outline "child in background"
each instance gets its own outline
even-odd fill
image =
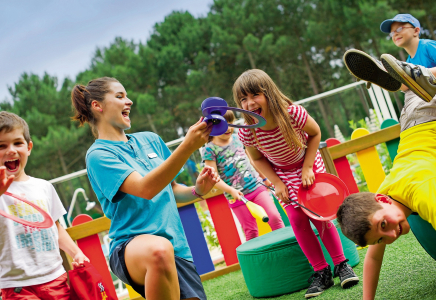
[[[230,207],[237,217],[244,231],[247,241],[258,236],[258,229],[256,221],[244,203],[240,199],[242,195],[248,200],[263,207],[269,218],[269,224],[272,230],[283,228],[284,224],[278,211],[266,188],[259,183],[260,179],[270,186],[270,182],[253,168],[243,146],[236,136],[233,135],[233,127],[229,127],[225,133],[219,136],[209,137],[209,141],[205,146],[205,152],[202,154],[205,165],[212,167],[218,172],[222,180],[216,184],[216,187],[224,191]],[[228,110],[223,116],[229,124],[234,122],[235,117],[232,111]]]
[[[128,97],[123,85],[114,78],[103,77],[90,81],[87,86],[77,85],[72,90],[72,101],[75,108],[75,118],[82,124],[89,123],[98,138],[87,152],[86,159],[88,176],[105,214],[111,221],[109,236],[112,240],[110,246],[110,266],[114,274],[148,300],[207,299],[193,261],[177,208],[176,202],[188,202],[207,194],[220,179],[213,169],[206,166],[198,176],[195,186],[189,187],[178,184],[174,181],[191,154],[203,145],[207,140],[212,127],[200,120],[189,129],[182,143],[172,153],[159,136],[151,132],[124,133],[131,125],[129,114],[133,103]]]
[[[66,212],[53,186],[47,181],[29,176],[25,172],[27,161],[33,147],[27,123],[20,117],[12,113],[1,111],[0,119],[0,209],[15,216],[28,220],[40,219],[42,216],[25,203],[3,194],[7,191],[13,194],[23,197],[39,206],[49,213],[55,223],[51,228],[36,230],[15,222],[2,216],[0,218],[0,228],[2,233],[0,237],[0,279],[1,295],[3,300],[16,299],[35,300],[39,299],[68,300],[70,296],[69,287],[67,283],[67,274],[63,266],[59,248],[63,250],[73,258],[73,266],[77,267],[89,260],[78,247],[57,220],[63,216]]]
[[[286,210],[297,240],[300,246],[313,267],[315,272],[309,280],[314,279],[305,295],[306,298],[316,297],[334,284],[331,270],[324,257],[319,241],[311,228],[309,220],[315,225],[325,246],[330,254],[335,265],[334,274],[339,275],[342,288],[347,288],[357,284],[359,280],[345,258],[337,228],[329,222],[323,222],[309,218],[297,204],[291,204],[289,198],[297,201],[296,193],[301,183],[305,187],[311,186],[315,178],[314,173],[324,173],[325,169],[321,156],[318,150],[321,134],[318,124],[311,118],[303,107],[293,104],[291,100],[282,93],[268,75],[261,70],[253,69],[245,72],[234,82],[233,91],[234,100],[240,108],[251,111],[260,115],[266,119],[266,125],[260,128],[239,130],[239,138],[246,148],[255,165],[271,182],[275,187],[276,193]],[[248,116],[244,115],[247,124],[255,124],[255,120]]]

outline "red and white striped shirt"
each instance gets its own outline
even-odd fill
[[[289,195],[292,200],[297,200],[297,193],[302,181],[301,180],[302,166],[289,170],[280,169],[280,166],[288,166],[304,160],[305,148],[297,148],[289,147],[278,127],[274,129],[266,131],[255,127],[256,137],[259,143],[258,145],[250,129],[244,128],[239,129],[238,136],[242,143],[246,146],[255,148],[261,152],[271,163],[275,172],[288,188]],[[304,145],[307,145],[308,134],[303,129],[307,121],[308,113],[302,106],[293,104],[288,107],[291,124],[294,130]],[[325,168],[320,154],[318,151],[314,163],[314,173],[325,173]],[[282,202],[283,207],[288,205]]]

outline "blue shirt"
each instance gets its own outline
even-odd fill
[[[128,142],[97,139],[87,152],[86,161],[89,180],[102,206],[104,213],[111,221],[109,236],[112,240],[109,249],[111,255],[116,246],[132,237],[143,234],[150,234],[166,238],[173,244],[175,255],[190,261],[193,261],[177,208],[171,184],[167,185],[162,191],[150,200],[145,199],[121,192],[119,188],[128,176],[135,171],[144,176],[164,162],[172,154],[159,135],[149,132],[141,132],[143,133],[127,134]]]
[[[429,68],[436,67],[436,41],[427,39],[420,39],[419,42],[417,50],[415,55],[412,59],[410,56],[407,58],[407,62],[412,64],[424,66],[424,67]]]

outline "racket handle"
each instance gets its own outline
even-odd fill
[[[265,223],[269,221],[269,218],[264,208],[252,202],[247,200],[245,197],[241,197],[241,199],[246,205],[249,210],[254,217],[260,219]]]

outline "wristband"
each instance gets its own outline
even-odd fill
[[[268,180],[269,179],[265,177],[265,178],[261,180],[264,182]]]
[[[198,194],[195,189],[195,187],[194,185],[191,191],[193,195],[198,197],[199,198],[203,200],[206,200],[201,196],[203,195]]]

